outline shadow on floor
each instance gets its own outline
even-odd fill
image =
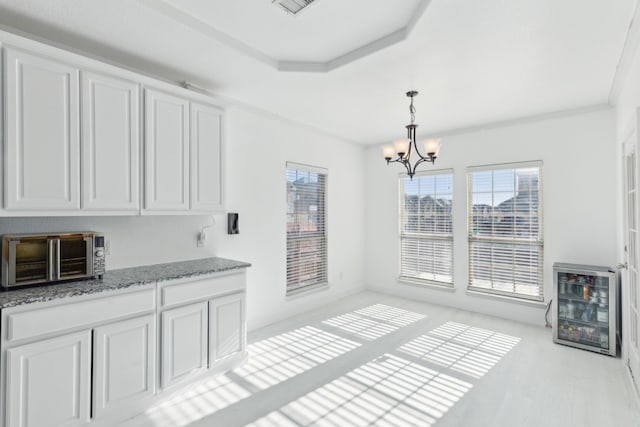
[[[391,304],[376,303],[343,312],[259,339],[249,345],[249,360],[245,365],[225,374],[198,384],[148,410],[140,425],[159,427],[178,426],[314,426],[430,426],[442,419],[453,406],[467,395],[477,382],[520,342],[518,337],[457,322],[430,320],[426,314],[413,311]]]

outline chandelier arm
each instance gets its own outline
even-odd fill
[[[421,158],[414,164],[412,172],[410,174],[412,177],[416,172],[417,166],[424,162],[429,162],[428,158]]]
[[[403,163],[407,171],[407,172],[411,179],[412,179],[414,172],[415,174],[414,170],[412,173],[411,165],[409,161],[405,161],[401,163]]]
[[[430,156],[423,156],[418,148],[418,145],[414,138],[413,143],[413,144],[415,147],[416,154],[418,155],[421,160],[425,160],[430,158]]]
[[[388,160],[387,163],[399,163],[405,167],[407,171],[407,172],[411,177],[413,174],[411,168],[410,162],[399,157],[397,159],[393,160]]]

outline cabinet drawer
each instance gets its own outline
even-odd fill
[[[193,280],[179,282],[175,284],[169,284],[163,287],[161,291],[161,305],[165,307],[208,299],[216,296],[244,290],[245,286],[245,273],[238,273],[219,276],[209,277]]]
[[[155,309],[155,297],[153,288],[140,291],[124,293],[119,295],[44,308],[39,308],[28,311],[7,314],[7,337],[8,341],[30,338],[38,336],[82,327],[119,318],[147,313]]]

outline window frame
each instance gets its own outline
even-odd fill
[[[285,254],[285,295],[290,296],[313,291],[328,285],[328,202],[329,169],[325,168],[287,161],[285,165],[286,193],[285,199],[287,204],[289,203],[289,191],[287,175],[289,171],[294,171],[318,174],[323,176],[324,185],[322,189],[323,217],[323,231],[317,236],[323,244],[323,250],[321,268],[323,269],[319,273],[322,279],[321,281],[300,286],[300,281],[296,282],[297,287],[291,287],[289,281],[290,258],[288,254],[290,241],[313,238],[313,236],[291,238],[289,234],[288,228],[289,221],[285,220],[286,245]],[[290,213],[287,205],[286,216]]]
[[[544,302],[544,216],[543,193],[543,160],[506,163],[467,167],[466,171],[467,177],[467,243],[468,247],[467,254],[467,271],[468,275],[467,286],[467,292],[502,298],[508,298],[518,301],[538,303]],[[538,225],[537,239],[518,239],[513,232],[511,237],[473,236],[473,195],[473,173],[487,171],[514,170],[514,175],[518,169],[530,169],[537,168],[538,172],[538,183],[537,187],[538,195],[537,217]],[[538,296],[519,292],[494,289],[493,281],[490,288],[472,285],[473,275],[473,265],[472,246],[473,242],[485,242],[491,244],[502,243],[516,245],[527,245],[538,249],[538,268],[537,272]],[[517,194],[517,190],[514,186],[514,198]],[[492,187],[491,193],[493,198],[495,192]],[[515,280],[512,286],[516,286]]]
[[[455,232],[453,211],[455,206],[454,195],[454,168],[447,168],[418,172],[413,176],[418,179],[425,176],[430,176],[447,175],[451,176],[451,230],[449,235],[422,233],[412,233],[413,237],[450,242],[451,248],[450,266],[451,276],[451,281],[447,282],[436,280],[404,275],[403,268],[403,238],[410,237],[403,231],[403,216],[405,196],[404,184],[409,175],[405,173],[399,174],[398,185],[398,253],[399,257],[398,274],[398,281],[402,283],[408,283],[427,287],[431,287],[449,290],[455,290],[455,273],[454,238]]]

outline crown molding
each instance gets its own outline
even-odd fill
[[[539,122],[549,120],[562,118],[602,111],[612,110],[612,106],[608,102],[561,110],[553,111],[546,113],[518,117],[511,119],[486,123],[473,126],[449,129],[433,132],[429,132],[430,135],[435,135],[444,137],[481,131],[503,128],[511,126]]]
[[[261,62],[278,71],[285,72],[320,73],[326,73],[372,54],[388,47],[402,42],[407,39],[420,19],[424,14],[432,0],[421,0],[406,25],[402,28],[325,62],[280,60],[272,57],[253,47],[221,31],[188,13],[168,3],[164,0],[136,0],[144,5],[189,28],[196,31],[209,38],[219,42],[245,55]]]
[[[634,12],[628,27],[626,38],[620,56],[616,69],[612,83],[608,99],[609,103],[615,106],[621,94],[622,88],[629,74],[634,57],[640,45],[640,1],[637,0]]]
[[[399,43],[407,39],[410,31],[407,27],[403,27],[403,28],[380,38],[347,53],[337,57],[327,63],[328,72],[360,59],[388,47]]]
[[[277,69],[278,61],[256,49],[240,41],[217,29],[201,20],[162,0],[136,0],[139,2],[173,20],[182,24],[188,28],[196,31],[209,38],[217,41],[233,49],[267,65]]]
[[[420,139],[430,137],[446,137],[503,128],[517,125],[533,123],[544,121],[603,111],[612,111],[613,107],[607,103],[601,103],[586,106],[534,115],[524,116],[506,120],[490,122],[466,127],[452,128],[424,132],[416,136]],[[390,141],[385,141],[374,144],[366,144],[372,147],[377,147],[382,144],[388,144]]]

